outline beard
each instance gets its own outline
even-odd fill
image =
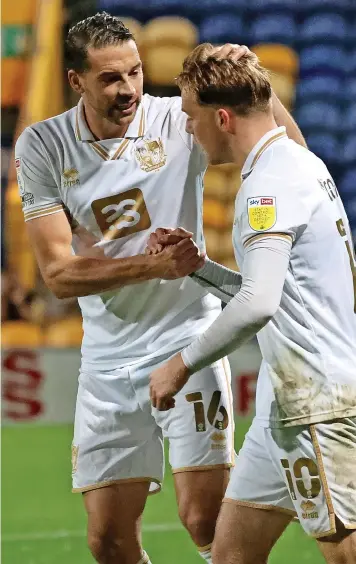
[[[130,101],[120,101],[120,103],[116,102],[109,107],[107,113],[107,119],[113,123],[119,125],[123,123],[127,123],[132,122],[134,118],[141,101],[139,97],[130,107]]]

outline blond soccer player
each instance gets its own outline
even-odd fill
[[[198,372],[177,398],[176,410],[165,414],[152,408],[149,396],[149,373],[189,343],[215,320],[221,310],[221,302],[188,276],[203,264],[200,254],[205,249],[202,228],[202,192],[206,158],[185,128],[186,117],[182,111],[180,98],[158,98],[143,94],[142,64],[133,36],[118,18],[102,13],[81,21],[71,29],[66,42],[69,83],[80,98],[78,106],[60,115],[33,125],[23,132],[16,145],[16,165],[20,193],[29,234],[44,280],[58,297],[78,297],[83,316],[84,334],[72,449],[73,490],[82,493],[88,517],[88,544],[98,564],[133,564],[150,562],[141,545],[140,522],[148,494],[159,491],[164,469],[163,436],[167,437],[180,517],[204,559],[211,563],[210,548],[220,507],[233,461],[233,422],[228,363],[221,361]],[[144,255],[149,233],[164,224],[187,229],[198,245],[189,238],[155,256]],[[300,133],[276,98],[275,107],[276,117],[303,143]],[[246,49],[236,49],[235,56],[240,56]],[[235,276],[225,272],[225,279]]]
[[[263,358],[258,380],[256,414],[232,473],[218,521],[212,554],[213,564],[265,564],[274,545],[293,518],[297,516],[306,533],[315,538],[328,564],[356,564],[356,269],[349,224],[336,187],[324,163],[313,154],[288,138],[284,127],[277,127],[272,111],[270,82],[267,74],[251,53],[238,60],[217,58],[209,45],[198,47],[186,61],[178,81],[182,91],[183,110],[187,113],[187,128],[205,150],[211,164],[233,162],[242,167],[242,184],[236,200],[233,239],[236,258],[241,270],[240,289],[208,330],[151,375],[151,396],[154,407],[165,409],[174,405],[174,395],[199,370],[224,356],[257,334]],[[172,235],[159,232],[154,241],[163,247]],[[209,279],[206,266],[192,276]]]

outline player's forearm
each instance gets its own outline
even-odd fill
[[[117,289],[124,286],[138,283],[160,277],[155,256],[139,255],[125,259],[94,258],[78,257],[74,256],[57,262],[49,267],[44,274],[45,281],[49,287],[58,298],[63,298],[78,297],[95,294],[106,291]]]
[[[242,278],[240,273],[227,268],[222,265],[208,259],[207,260],[203,268],[195,272],[190,275],[195,282],[225,303],[228,303],[237,293],[240,290]]]
[[[198,371],[225,356],[253,337],[257,333],[267,324],[276,312],[279,306],[282,294],[284,282],[289,262],[291,242],[284,240],[280,241],[275,239],[272,243],[275,247],[270,249],[262,247],[265,243],[258,241],[250,245],[248,252],[245,254],[243,280],[241,289],[228,304],[224,310],[211,326],[197,339],[182,351],[182,358],[184,363],[192,373]]]
[[[275,120],[278,126],[285,126],[287,133],[288,137],[294,141],[302,146],[307,147],[306,142],[297,124],[288,111],[283,105],[275,93],[273,92],[272,96],[273,110]]]

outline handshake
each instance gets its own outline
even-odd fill
[[[171,280],[187,276],[204,266],[206,258],[205,253],[201,253],[198,247],[192,239],[193,233],[189,232],[182,228],[171,229],[167,228],[159,228],[154,232],[150,234],[145,252],[146,255],[151,255],[157,266],[157,277],[164,279]]]

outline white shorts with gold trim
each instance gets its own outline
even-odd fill
[[[228,363],[225,359],[193,375],[180,393],[175,397],[176,403],[174,408],[166,412],[160,412],[152,408],[149,398],[149,375],[159,365],[155,358],[155,364],[142,364],[116,370],[80,374],[75,417],[74,436],[72,448],[73,491],[81,492],[106,486],[115,482],[136,481],[149,481],[151,493],[159,491],[164,472],[163,438],[167,438],[169,445],[169,459],[174,473],[178,472],[230,467],[234,464],[233,434],[234,430],[230,372]]]
[[[278,510],[297,517],[305,531],[314,538],[326,536],[336,533],[335,517],[339,518],[346,528],[356,529],[356,418],[346,418],[318,424],[277,429],[264,428],[255,418],[237,458],[226,493],[225,502],[233,501],[239,504],[266,510]]]

